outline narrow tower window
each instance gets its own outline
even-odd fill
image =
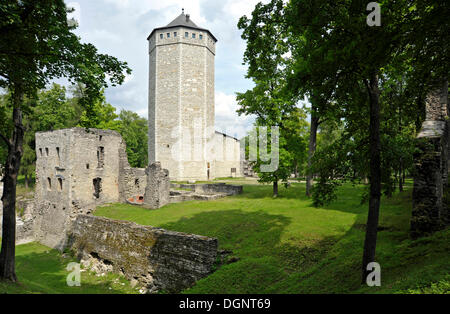
[[[63,190],[63,182],[62,178],[58,178],[58,181],[59,185],[58,183],[59,191],[61,191]]]
[[[47,188],[50,192],[51,190],[51,178],[48,177],[47,180]]]
[[[56,147],[56,149],[58,160],[59,165],[60,163],[61,160],[60,159],[60,148],[58,147]]]

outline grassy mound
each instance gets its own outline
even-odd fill
[[[411,212],[411,186],[404,192],[395,194],[391,199],[383,198],[382,202],[377,250],[377,261],[381,266],[381,287],[369,287],[360,285],[360,268],[368,204],[361,204],[361,196],[366,187],[345,185],[339,189],[339,200],[323,208],[314,208],[305,196],[304,184],[294,184],[288,189],[280,188],[280,198],[271,198],[271,186],[251,184],[244,187],[244,194],[208,202],[195,201],[169,205],[159,210],[152,211],[131,205],[113,204],[99,208],[94,214],[120,220],[127,220],[172,230],[209,236],[219,238],[220,249],[230,252],[216,268],[215,272],[184,293],[443,293],[450,293],[450,229],[443,230],[431,236],[415,240],[410,239],[408,232]],[[17,247],[17,274],[21,283],[17,285],[0,283],[0,293],[137,293],[126,280],[111,274],[100,277],[88,272],[82,272],[82,287],[67,287],[66,282],[66,266],[72,259],[35,243]]]

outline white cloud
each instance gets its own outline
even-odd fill
[[[203,0],[104,0],[100,1],[78,0],[82,22],[77,32],[83,42],[89,42],[95,45],[101,53],[105,53],[127,62],[132,71],[132,75],[127,77],[122,86],[107,88],[106,93],[107,101],[119,109],[132,110],[145,117],[147,116],[148,98],[148,50],[147,37],[154,28],[166,25],[180,14],[182,8],[191,15],[191,19],[199,26],[209,29],[218,39],[216,54],[216,129],[238,137],[245,135],[245,129],[253,120],[235,113],[237,106],[234,93],[245,91],[253,86],[252,82],[245,78],[247,66],[242,65],[243,55],[246,45],[241,38],[241,32],[237,27],[238,19],[244,15],[249,16],[258,0],[225,0],[221,1]]]
[[[238,138],[242,138],[251,128],[254,122],[254,118],[249,116],[239,116],[237,111],[239,107],[235,95],[226,94],[222,92],[216,92],[215,98],[216,98],[215,114],[216,118],[215,124],[216,126],[216,130],[221,132]]]

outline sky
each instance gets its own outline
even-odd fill
[[[100,52],[114,56],[122,61],[126,61],[132,70],[132,74],[127,77],[123,85],[116,87],[111,87],[106,90],[106,100],[119,110],[124,109],[136,112],[143,117],[147,117],[148,109],[148,44],[146,39],[154,28],[164,26],[180,15],[183,7],[186,14],[190,14],[192,21],[200,27],[208,29],[213,33],[218,40],[216,47],[215,100],[216,130],[238,138],[243,137],[253,124],[254,118],[247,116],[239,116],[236,112],[237,107],[235,92],[244,92],[253,87],[252,81],[245,78],[247,67],[243,64],[243,56],[246,46],[245,41],[241,39],[241,32],[237,27],[238,19],[244,15],[250,16],[254,6],[261,0],[95,0],[80,0],[78,1],[66,1],[66,4],[76,10],[72,15],[79,23],[79,28],[74,32],[81,37],[82,42],[88,42],[94,44]]]

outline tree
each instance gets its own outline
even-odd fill
[[[258,160],[252,164],[254,170],[259,174],[261,182],[273,182],[273,196],[278,197],[278,184],[280,180],[286,183],[291,174],[294,155],[289,152],[288,144],[293,142],[288,140],[288,121],[298,121],[300,109],[297,107],[295,99],[291,98],[286,88],[285,71],[289,62],[288,51],[288,46],[282,35],[284,31],[281,12],[283,8],[283,2],[279,0],[273,0],[268,6],[261,3],[257,4],[250,19],[244,16],[239,19],[238,27],[243,30],[242,38],[247,41],[247,47],[244,56],[244,62],[249,65],[247,77],[252,78],[256,87],[243,93],[237,93],[237,100],[240,107],[238,114],[252,114],[256,116],[256,126],[271,128],[275,126],[279,128],[280,135],[279,144],[279,166],[277,170],[272,172],[264,172],[261,168],[262,162],[258,153]]]
[[[131,111],[121,110],[118,118],[120,122],[120,126],[117,131],[121,134],[127,145],[127,150],[128,160],[131,167],[144,168],[148,166],[148,123],[147,119],[140,117],[138,114]]]
[[[292,34],[309,43],[312,37],[315,44],[311,46],[299,45],[300,50],[308,49],[298,54],[305,57],[299,59],[300,66],[294,67],[294,76],[300,75],[295,69],[307,68],[311,78],[317,85],[327,81],[333,75],[336,79],[335,84],[329,84],[327,94],[342,108],[341,112],[361,110],[367,108],[369,124],[367,128],[368,136],[369,177],[370,182],[369,206],[362,266],[362,281],[365,282],[368,274],[367,265],[375,260],[376,243],[382,183],[381,157],[383,133],[381,115],[383,109],[380,99],[383,79],[390,76],[389,69],[405,62],[405,54],[411,56],[411,60],[419,61],[414,70],[416,77],[426,78],[426,74],[438,80],[448,75],[448,38],[448,22],[448,5],[443,1],[381,1],[382,27],[370,27],[367,23],[366,2],[360,0],[332,2],[326,1],[292,0],[287,9],[287,18]],[[365,98],[355,97],[363,85],[365,92]],[[299,53],[294,48],[293,57]],[[429,60],[421,59],[424,54]],[[426,79],[431,85],[433,80]]]
[[[15,204],[17,179],[24,150],[23,146],[24,138],[23,112],[28,112],[27,104],[23,101],[25,96],[32,98],[36,95],[37,90],[44,88],[53,78],[66,77],[72,82],[82,82],[86,87],[85,95],[81,100],[83,106],[89,114],[93,113],[93,102],[99,97],[101,89],[107,87],[107,77],[113,86],[122,83],[126,73],[131,71],[126,64],[111,56],[99,54],[93,45],[81,43],[79,38],[72,32],[76,25],[69,26],[67,20],[67,8],[62,0],[23,1],[5,0],[0,3],[1,16],[0,21],[0,87],[10,89],[11,97],[8,107],[12,108],[12,114],[11,119],[13,127],[12,132],[0,133],[0,137],[9,150],[5,166],[3,202],[3,221],[2,244],[0,255],[0,279],[12,281],[17,281],[15,270]]]

